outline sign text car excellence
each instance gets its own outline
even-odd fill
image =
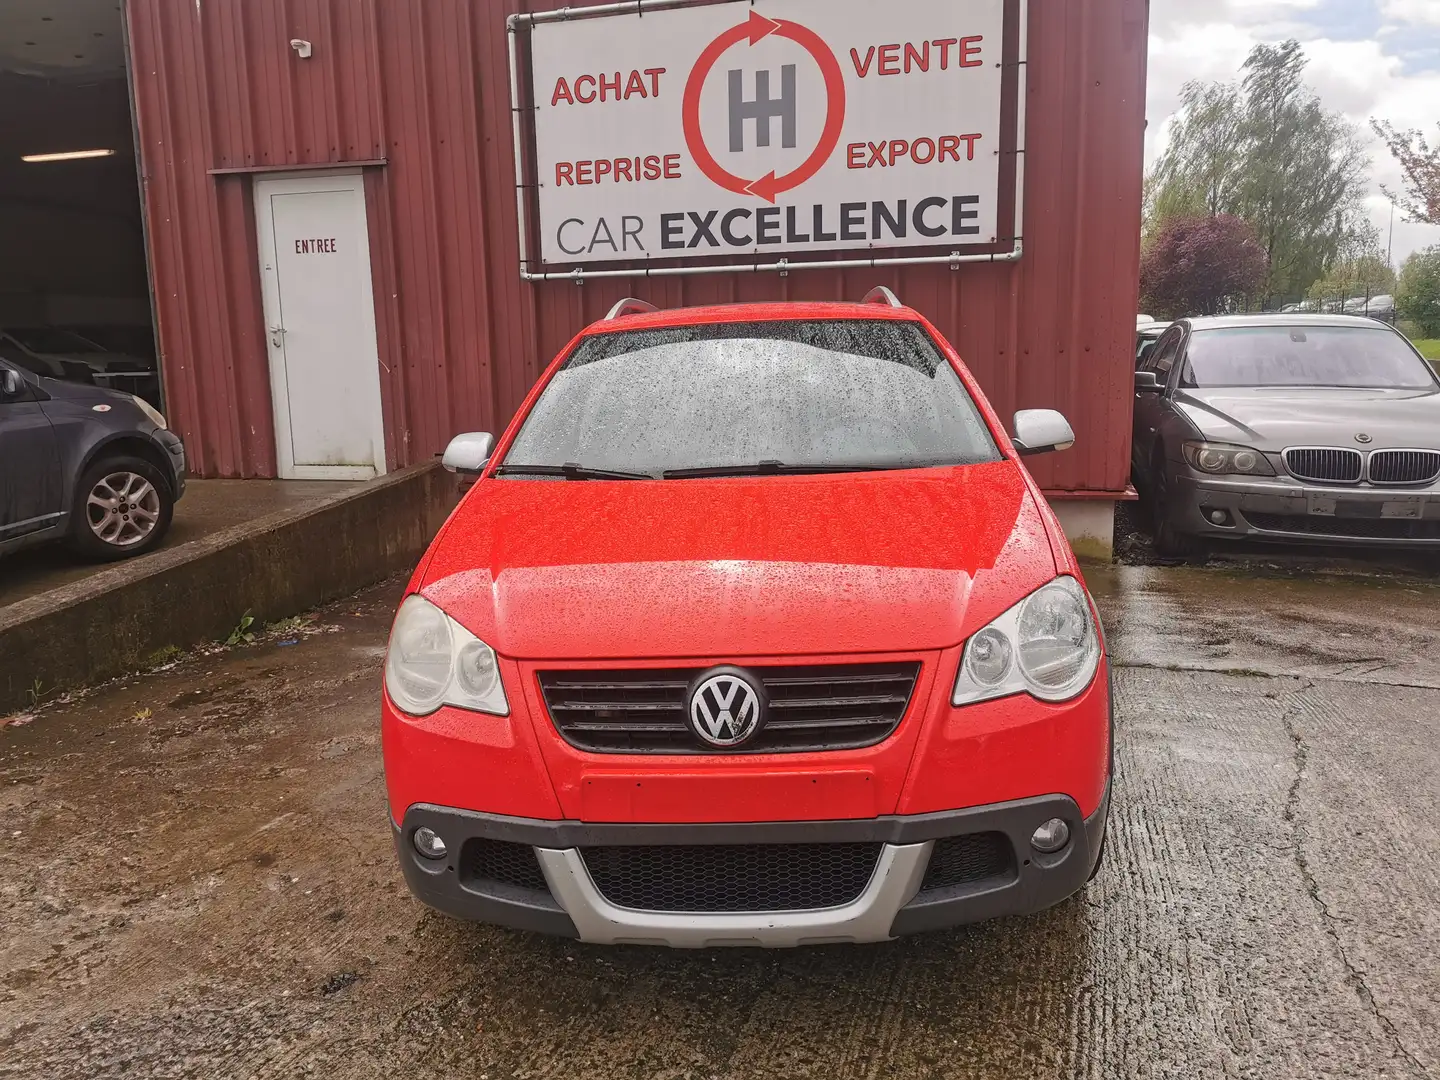
[[[727,3],[536,24],[531,43],[540,234],[544,261],[561,264],[789,253],[805,251],[984,245],[1000,241],[1003,0],[759,0],[755,5]]]

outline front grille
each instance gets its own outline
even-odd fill
[[[1285,452],[1285,461],[1289,472],[1298,479],[1329,483],[1358,483],[1362,477],[1363,467],[1362,455],[1357,451],[1338,448],[1319,448],[1315,449],[1292,449]]]
[[[539,672],[540,687],[556,729],[572,745],[591,752],[640,754],[779,753],[856,749],[880,743],[892,733],[904,715],[920,669],[918,662],[875,664],[752,668],[751,673],[762,682],[770,703],[764,728],[741,750],[708,751],[692,732],[688,719],[688,688],[703,669],[568,670]]]
[[[1371,482],[1381,485],[1427,484],[1440,477],[1440,452],[1429,451],[1387,450],[1375,452],[1370,458],[1369,471]]]
[[[620,907],[650,911],[690,913],[767,912],[823,909],[841,906],[857,900],[872,877],[883,846],[878,843],[835,843],[604,847],[582,848],[582,854],[594,884],[608,901]]]
[[[1440,520],[1425,520],[1394,518],[1365,518],[1275,514],[1244,511],[1245,516],[1255,528],[1267,531],[1361,539],[1419,540],[1426,541],[1440,540]]]
[[[466,884],[483,886],[497,884],[522,889],[548,892],[548,887],[533,848],[529,845],[489,839],[470,839],[464,846],[461,859],[461,877]]]
[[[1014,862],[1012,845],[1004,833],[990,832],[939,839],[935,842],[921,888],[921,892],[972,883],[988,879],[1013,876]]]

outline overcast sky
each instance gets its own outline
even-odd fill
[[[1440,0],[1152,0],[1148,105],[1147,164],[1163,150],[1168,119],[1177,107],[1180,88],[1187,79],[1231,79],[1255,42],[1277,42],[1292,36],[1302,42],[1309,60],[1308,78],[1327,108],[1344,113],[1368,130],[1369,117],[1388,119],[1400,126],[1424,128],[1434,146],[1440,133]],[[1391,207],[1379,191],[1382,183],[1398,191],[1401,174],[1383,145],[1373,141],[1373,193],[1368,205],[1386,243]],[[1393,248],[1397,264],[1414,249],[1440,242],[1440,227],[1404,224],[1397,213]]]

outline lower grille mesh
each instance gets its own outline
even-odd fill
[[[1440,520],[1426,520],[1391,518],[1354,518],[1311,515],[1287,515],[1244,511],[1245,516],[1255,528],[1267,531],[1300,534],[1368,539],[1419,540],[1440,540]]]
[[[858,899],[873,875],[883,845],[876,843],[837,843],[605,847],[583,848],[582,854],[592,879],[604,898],[618,906],[637,910],[694,913],[762,912],[808,910],[841,906]]]
[[[499,884],[523,889],[548,892],[548,886],[533,848],[529,845],[489,839],[473,839],[467,842],[462,853],[461,866],[462,879],[472,884]]]
[[[1013,848],[1004,833],[990,832],[939,839],[935,842],[921,891],[946,888],[993,878],[1009,876],[1014,872]]]

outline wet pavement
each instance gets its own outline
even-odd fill
[[[997,1077],[1440,1077],[1440,751],[1440,582],[1306,572],[1252,576],[1222,569],[1122,568],[1092,572],[1118,667],[1118,775],[1106,867],[1087,891],[1050,912],[875,946],[697,953],[598,948],[452,921],[419,908],[401,884],[385,819],[375,700],[386,626],[400,587],[396,582],[320,613],[309,629],[119,684],[0,733],[0,1077],[597,1077]]]
[[[176,505],[171,529],[157,553],[278,512],[300,509],[361,485],[349,482],[191,479],[183,498]],[[0,558],[0,607],[81,580],[118,564],[84,562],[61,543],[50,543]],[[141,572],[149,555],[120,564]]]

